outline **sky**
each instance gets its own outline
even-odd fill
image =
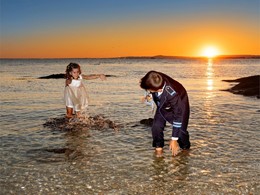
[[[153,56],[157,55],[176,56],[189,56],[193,57],[206,55],[209,47],[218,55],[260,55],[260,0],[0,0],[0,58],[100,58],[134,56]]]

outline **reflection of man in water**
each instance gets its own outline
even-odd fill
[[[168,185],[167,181],[171,181],[170,182],[174,180],[183,181],[188,177],[191,172],[189,164],[189,158],[188,153],[183,153],[179,156],[178,160],[172,159],[172,161],[167,160],[164,158],[159,158],[155,157],[152,162],[151,165],[152,168],[151,177],[157,181],[162,183],[158,184],[157,182],[157,185],[162,185],[161,187],[165,185]],[[169,178],[168,175],[172,175]]]
[[[154,150],[158,156],[162,155],[164,144],[164,135],[163,131],[166,124],[166,121],[172,124],[173,129],[172,132],[172,137],[169,144],[171,150],[174,156],[180,152],[180,148],[185,149],[189,149],[190,147],[189,134],[187,130],[190,109],[189,108],[189,102],[187,93],[184,87],[178,82],[174,80],[168,76],[160,72],[150,71],[141,79],[140,86],[151,93],[154,101],[157,106],[157,109],[154,118],[153,127],[152,125],[153,147],[157,148]]]

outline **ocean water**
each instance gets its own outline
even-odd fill
[[[125,194],[256,194],[260,194],[260,141],[259,124],[260,104],[259,99],[234,94],[221,90],[231,87],[235,83],[225,83],[222,79],[231,79],[260,74],[260,59],[226,59],[218,60],[174,59],[49,59],[27,60],[0,60],[1,109],[0,134],[0,194]],[[166,144],[163,158],[157,158],[151,145],[152,141],[150,127],[142,125],[139,121],[153,116],[151,107],[141,103],[140,99],[144,93],[139,86],[139,80],[150,70],[157,70],[165,73],[182,83],[187,90],[190,100],[191,112],[188,130],[190,134],[191,150],[172,157],[168,147],[171,131],[170,124],[166,127],[165,132]],[[38,77],[53,74],[63,73],[68,62],[76,62],[81,64],[83,74],[102,73],[112,76],[105,81],[97,80],[84,81],[91,99],[88,111],[90,116],[101,115],[121,126],[119,130],[107,129],[98,130],[94,128],[81,131],[66,132],[43,125],[51,118],[59,118],[65,116],[65,107],[63,101],[64,79],[38,79]]]

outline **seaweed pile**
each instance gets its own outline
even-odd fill
[[[101,115],[98,115],[94,116],[86,116],[77,118],[73,118],[69,119],[65,117],[51,118],[46,121],[42,126],[47,127],[55,130],[66,131],[78,131],[92,129],[101,130],[105,129],[109,129],[109,128],[114,130],[117,131],[119,130],[119,125]]]

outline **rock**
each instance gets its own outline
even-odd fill
[[[45,149],[47,152],[51,152],[60,154],[63,153],[64,153],[68,150],[70,149],[66,148],[62,148],[48,149],[49,148]]]
[[[54,74],[46,76],[39,77],[39,79],[61,79],[59,78],[65,79],[65,74],[61,73],[59,74]]]
[[[145,125],[148,126],[152,126],[153,122],[153,118],[147,118],[149,119],[144,119],[140,120],[140,123]]]
[[[257,75],[253,76],[245,77],[233,80],[224,80],[222,81],[229,82],[237,82],[239,83],[229,89],[223,90],[224,91],[228,91],[234,94],[240,94],[246,96],[255,96],[258,98],[260,98],[260,75]]]
[[[54,74],[46,76],[38,77],[38,79],[65,79],[65,74],[61,73],[59,74]],[[118,76],[112,75],[104,75],[107,77],[116,77]]]

